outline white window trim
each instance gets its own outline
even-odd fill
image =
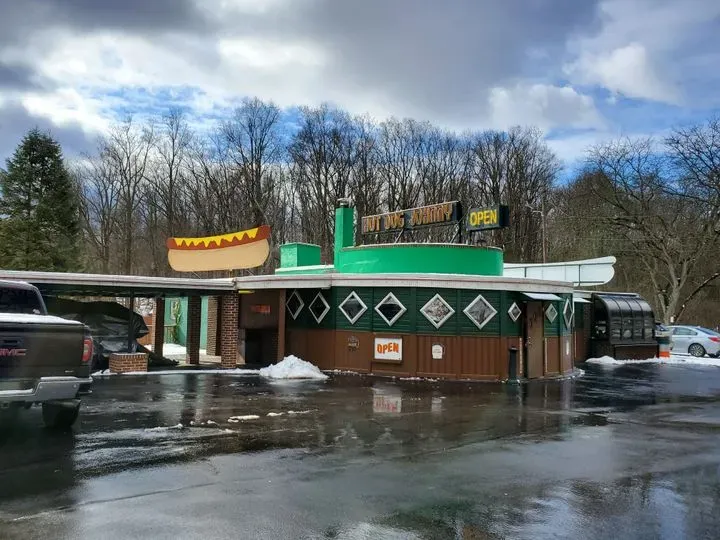
[[[368,309],[366,304],[362,300],[358,294],[353,290],[341,303],[338,308],[352,326],[356,323]],[[346,311],[342,307],[347,301],[353,297],[359,302],[362,307],[362,309],[354,318],[350,318]]]
[[[437,293],[420,309],[420,313],[437,329],[443,326],[447,320],[451,318],[455,313],[455,311],[449,303],[438,293]],[[428,306],[437,300],[438,299],[449,308],[449,312],[442,320],[437,323],[428,316],[424,311]]]
[[[309,304],[308,309],[315,320],[318,324],[322,322],[327,314],[330,310],[330,305],[324,297],[320,291],[317,294]],[[324,304],[325,308],[321,315],[317,317],[311,308],[311,307],[315,302],[318,298],[319,297],[323,304]]]
[[[508,315],[513,322],[514,323],[515,323],[519,320],[522,315],[522,308],[516,303],[518,302],[513,302],[511,306],[508,309]],[[513,309],[513,307],[517,307],[519,311],[519,313],[517,317],[513,317],[512,313]]]
[[[565,323],[567,329],[572,328],[572,324],[574,319],[575,312],[573,303],[566,299],[565,304],[563,308],[563,320]],[[569,310],[570,314],[568,318],[565,317],[565,310]]]
[[[548,321],[553,325],[556,321],[559,314],[556,307],[555,309],[555,307],[554,303],[550,303],[548,307],[546,308],[545,312],[545,316]],[[550,313],[552,309],[554,315],[553,319],[550,317]]]
[[[478,294],[474,300],[468,304],[468,306],[462,311],[468,318],[480,331],[497,315],[497,311],[485,298],[482,294]],[[477,322],[474,318],[470,316],[469,311],[478,301],[481,301],[487,305],[492,311],[492,312],[485,320],[480,323]]]
[[[378,315],[391,327],[398,321],[407,310],[407,308],[397,298],[393,293],[388,293],[374,308]],[[395,316],[392,320],[388,320],[382,313],[379,309],[379,307],[391,299],[394,300],[402,308]]]
[[[296,320],[302,311],[305,305],[302,299],[297,290],[294,290],[292,294],[288,298],[286,302],[286,308],[293,320]],[[297,297],[300,302],[300,306],[297,311],[293,314],[289,307],[289,303],[293,296],[297,296]]]

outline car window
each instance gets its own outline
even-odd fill
[[[696,329],[701,333],[706,334],[712,336],[720,336],[720,333],[717,332],[709,329],[700,327],[700,328]]]
[[[0,287],[0,313],[7,313],[32,314],[42,314],[42,307],[39,302],[38,296],[34,290],[8,287]]]
[[[686,328],[676,327],[677,328],[673,328],[673,335],[684,336],[689,336],[696,335],[696,333],[690,329]]]

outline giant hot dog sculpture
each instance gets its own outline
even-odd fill
[[[176,271],[189,272],[224,270],[236,270],[254,268],[262,265],[268,259],[270,248],[269,244],[270,234],[270,226],[264,225],[253,229],[222,235],[198,238],[171,238],[167,240],[168,260],[171,267]]]

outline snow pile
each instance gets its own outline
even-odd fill
[[[605,356],[598,358],[591,358],[586,361],[588,364],[605,365],[611,366],[630,365],[635,364],[658,363],[662,361],[658,358],[656,358],[641,360],[618,360],[613,358],[609,356]]]
[[[251,420],[256,420],[260,418],[258,415],[245,415],[243,416],[233,416],[228,419],[228,422],[233,423],[238,423],[242,421]]]
[[[672,354],[669,358],[653,358],[642,360],[619,360],[606,356],[599,358],[592,358],[585,361],[589,364],[593,364],[607,366],[621,366],[641,364],[687,365],[720,367],[720,359],[707,357],[695,357],[687,355]]]
[[[293,355],[284,358],[281,362],[259,370],[261,376],[273,379],[306,379],[325,380],[329,377],[322,373],[318,367]]]
[[[278,417],[283,415],[285,413],[279,412],[281,413],[271,412],[266,414],[268,415],[266,416],[271,417]]]
[[[187,356],[187,348],[183,345],[171,343],[165,343],[163,346],[162,355],[166,357],[173,356]],[[200,349],[199,353],[202,357],[207,355],[206,349]],[[152,352],[154,348],[152,344],[144,346]]]
[[[151,428],[146,428],[145,431],[148,432],[162,432],[172,430],[180,430],[185,429],[185,426],[180,423],[174,426],[162,426]]]

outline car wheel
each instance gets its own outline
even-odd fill
[[[696,343],[689,346],[688,351],[692,356],[697,357],[704,357],[706,353],[706,351],[702,345]]]
[[[80,408],[80,400],[73,400],[68,402],[48,402],[42,404],[42,415],[45,426],[51,429],[68,429],[74,424],[78,417]]]

